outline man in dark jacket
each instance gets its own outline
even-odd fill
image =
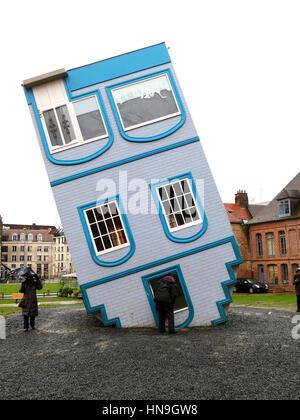
[[[295,289],[297,298],[297,312],[300,312],[300,268],[298,268],[297,267],[295,277],[294,275],[293,285],[295,285]]]
[[[155,301],[159,319],[159,327],[160,333],[165,333],[165,316],[168,320],[168,330],[170,334],[175,334],[174,319],[174,305],[177,294],[177,289],[175,277],[168,275],[159,280],[157,288],[155,292]]]
[[[24,303],[22,306],[22,314],[24,318],[24,331],[29,331],[29,318],[30,320],[30,325],[32,329],[35,329],[35,317],[38,316],[38,305],[36,293],[36,290],[40,290],[44,287],[40,279],[36,274],[32,273],[28,270],[24,275],[24,280],[21,287],[20,292],[24,294],[24,296],[22,299]]]

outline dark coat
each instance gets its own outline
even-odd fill
[[[177,289],[176,282],[174,278],[170,276],[165,276],[165,277],[159,280],[158,286],[155,292],[155,300],[156,302],[169,303],[173,306],[177,295]]]
[[[20,290],[20,293],[24,293],[25,306],[22,310],[22,315],[25,316],[29,316],[31,317],[38,316],[38,305],[36,293],[36,290],[40,290],[43,288],[43,284],[41,282],[39,278],[35,281],[31,280],[27,280],[23,282]]]
[[[293,285],[295,285],[295,289],[297,297],[298,296],[300,296],[300,274],[296,274],[294,277]]]

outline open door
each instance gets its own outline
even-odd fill
[[[177,295],[176,300],[174,306],[175,324],[175,328],[178,329],[185,327],[192,321],[194,315],[194,311],[193,307],[188,290],[179,265],[163,270],[158,271],[142,277],[143,282],[146,292],[153,314],[156,324],[158,325],[158,318],[154,300],[154,295],[155,291],[158,286],[158,283],[161,278],[167,275],[172,275],[176,279],[177,289]]]

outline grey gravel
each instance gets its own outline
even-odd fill
[[[300,349],[300,340],[294,340],[291,335],[293,325],[291,321],[295,313],[281,311],[247,308],[230,308],[229,323],[217,327],[199,328],[187,328],[174,335],[160,335],[156,329],[119,329],[112,327],[102,328],[94,315],[87,315],[83,307],[42,309],[37,320],[37,330],[24,333],[22,329],[22,319],[20,314],[7,318],[7,340],[0,340],[1,359],[0,380],[0,399],[71,399],[128,400],[229,399],[300,399],[299,371]]]

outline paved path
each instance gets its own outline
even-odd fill
[[[299,367],[300,355],[300,340],[292,340],[291,331],[294,326],[291,321],[295,313],[251,308],[230,308],[229,323],[217,327],[185,329],[174,336],[159,335],[156,329],[131,329],[101,328],[96,317],[86,314],[84,307],[50,308],[41,310],[37,323],[38,330],[25,333],[21,330],[22,320],[20,314],[9,317],[7,323],[7,340],[0,340],[1,357],[0,382],[0,399],[98,399],[102,400],[117,399],[160,399],[165,400],[188,399],[300,399]]]

